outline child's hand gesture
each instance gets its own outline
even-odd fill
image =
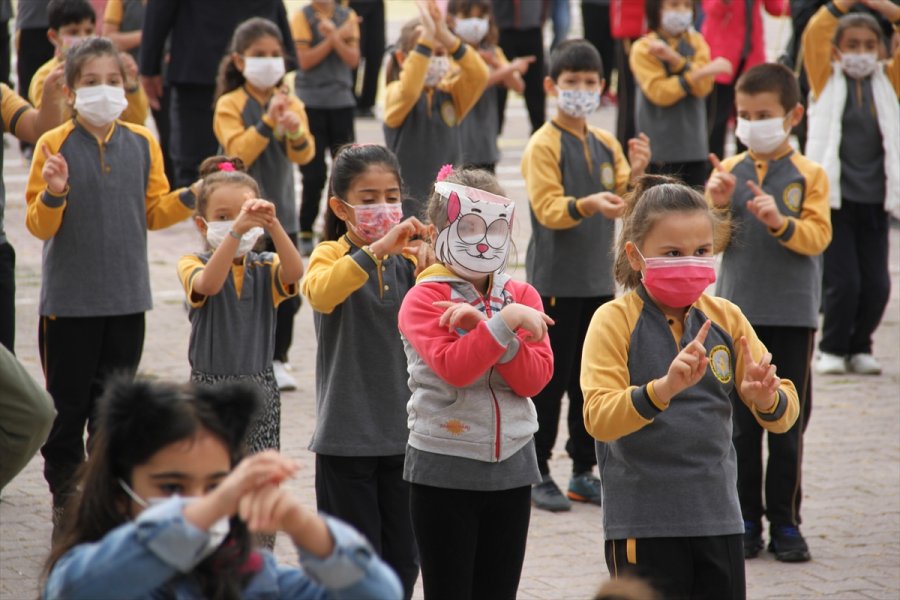
[[[355,27],[362,23],[363,18],[358,16],[354,18],[349,18],[339,27],[337,29],[337,35],[342,39],[347,39],[352,38],[355,32]]]
[[[521,75],[524,75],[528,70],[531,64],[536,61],[536,56],[532,55],[516,57],[514,60],[510,62],[510,66]]]
[[[771,363],[772,357],[771,353],[766,353],[759,362],[754,361],[746,337],[742,337],[740,342],[745,364],[745,373],[740,385],[740,394],[742,398],[752,402],[757,409],[762,412],[769,412],[773,409],[774,403],[777,399],[775,395],[782,381],[776,375],[776,366]]]
[[[274,123],[279,123],[287,109],[291,101],[285,93],[276,93],[271,97],[267,110],[267,114]]]
[[[239,516],[247,525],[250,532],[255,533],[273,534],[280,530],[288,534],[296,545],[321,558],[327,557],[333,552],[334,542],[324,522],[314,511],[308,509],[288,490],[282,488],[274,483],[252,490],[240,499]]]
[[[336,27],[334,23],[331,19],[326,18],[322,18],[319,22],[317,26],[318,33],[322,36],[327,38],[336,31]]]
[[[767,194],[754,182],[748,180],[747,185],[756,196],[751,200],[747,201],[747,208],[757,219],[771,229],[776,230],[780,229],[784,223],[784,218],[777,206],[775,200],[771,195]]]
[[[662,403],[667,403],[676,395],[699,382],[705,374],[709,361],[704,343],[712,323],[708,319],[700,329],[695,337],[675,358],[670,365],[667,374],[662,378],[655,381],[653,388]]]
[[[277,220],[275,216],[275,208],[272,203],[262,199],[252,198],[245,201],[238,216],[233,224],[232,229],[237,235],[242,235],[254,227],[262,227],[267,229],[273,225]]]
[[[714,169],[706,187],[716,208],[725,208],[729,206],[736,186],[736,177],[722,167],[720,160],[713,152],[709,156],[710,162]]]
[[[300,118],[296,113],[290,110],[285,110],[281,116],[277,123],[283,130],[289,134],[294,135],[298,134],[302,126]]]
[[[210,493],[187,505],[184,510],[184,517],[199,528],[206,529],[222,517],[231,517],[237,513],[242,498],[251,491],[267,485],[278,485],[283,481],[294,476],[300,467],[294,460],[284,457],[274,450],[269,450],[246,458]]]
[[[52,154],[46,144],[42,144],[41,148],[45,161],[42,170],[42,176],[47,185],[49,191],[57,196],[61,194],[65,191],[68,180],[68,166],[64,157],[60,154]]]
[[[718,57],[714,59],[707,65],[708,73],[713,76],[724,75],[731,75],[734,70],[732,63],[727,59],[723,57]]]
[[[645,133],[641,132],[637,137],[628,140],[628,158],[632,171],[632,178],[639,177],[643,175],[651,159],[651,154],[650,139]]]
[[[128,52],[122,51],[119,53],[119,57],[123,65],[126,75],[126,87],[132,87],[138,83],[139,73],[138,65],[134,58]]]
[[[406,247],[408,247],[412,238],[418,235],[422,236],[427,234],[427,227],[423,224],[415,217],[411,217],[394,226],[381,239],[369,244],[369,248],[375,256],[380,257],[387,255],[397,255],[402,253]]]
[[[674,64],[680,61],[682,57],[679,53],[666,42],[659,39],[649,41],[648,46],[648,50],[651,55],[669,64]]]
[[[422,239],[411,240],[403,250],[403,252],[416,258],[416,267],[414,275],[416,277],[427,268],[436,262],[434,250],[431,244]]]
[[[422,25],[424,38],[437,41],[444,45],[448,51],[455,45],[456,36],[449,30],[446,21],[436,3],[435,0],[416,0],[416,4],[420,14],[420,21]]]
[[[548,327],[555,324],[554,320],[546,314],[526,305],[520,304],[509,304],[502,309],[499,313],[509,328],[514,332],[521,328],[527,331],[529,334],[524,341],[529,342],[541,342],[547,334]]]
[[[458,328],[466,331],[470,331],[476,328],[479,322],[487,320],[487,316],[476,308],[466,302],[440,301],[432,303],[434,306],[445,309],[439,320],[440,327],[447,327],[450,332],[455,332]]]
[[[625,204],[624,200],[615,194],[608,192],[600,192],[589,196],[582,201],[582,207],[588,216],[593,216],[599,213],[608,219],[615,219],[621,216],[624,212],[625,208]]]
[[[882,14],[889,21],[893,23],[900,19],[900,6],[891,0],[858,0],[863,4],[869,8]]]

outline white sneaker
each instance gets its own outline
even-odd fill
[[[273,371],[276,382],[280,391],[289,391],[297,389],[297,382],[287,371],[285,363],[281,361],[273,361]]]
[[[846,361],[844,357],[822,352],[821,352],[815,366],[815,369],[818,374],[845,374],[847,371]]]
[[[852,355],[849,360],[849,366],[851,371],[858,374],[875,375],[880,375],[882,372],[882,367],[874,357],[870,354],[861,353]]]

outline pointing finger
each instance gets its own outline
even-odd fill
[[[52,155],[52,154],[49,149],[47,144],[46,143],[41,145],[41,147],[42,153],[45,158],[45,159],[49,159]]]
[[[759,185],[752,181],[747,181],[747,185],[756,196],[762,196],[766,194]]]
[[[708,156],[710,162],[715,171],[724,173],[725,171],[724,167],[722,167],[720,160],[716,154],[710,153]]]
[[[697,342],[702,346],[706,339],[708,332],[711,327],[711,320],[708,319],[701,327],[694,339]]]
[[[746,368],[752,368],[757,364],[752,355],[748,340],[747,340],[746,336],[742,336],[740,341],[741,347],[742,352],[745,358],[745,362]]]

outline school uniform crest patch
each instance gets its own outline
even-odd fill
[[[456,126],[458,121],[453,102],[450,100],[446,100],[441,103],[440,110],[441,117],[445,124],[450,127]]]
[[[783,203],[791,212],[795,213],[799,212],[803,194],[803,186],[799,183],[792,183],[785,188],[783,195]]]
[[[613,190],[615,187],[615,173],[612,164],[605,162],[600,165],[600,176],[602,185],[608,190]]]
[[[711,370],[717,379],[722,383],[729,383],[733,377],[731,361],[731,354],[727,347],[723,345],[718,345],[713,347],[709,354],[709,362]]]

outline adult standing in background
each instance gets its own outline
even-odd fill
[[[47,15],[47,0],[17,0],[16,9],[16,42],[17,64],[18,90],[20,96],[27,98],[32,77],[40,67],[54,56],[54,47],[46,36],[49,25]],[[20,140],[20,146],[26,159],[30,159],[32,145]]]
[[[551,16],[553,32],[553,36],[550,47],[551,51],[560,43],[567,38],[571,25],[571,9],[569,0],[551,0]]]
[[[618,74],[617,91],[618,110],[617,115],[616,137],[622,146],[627,148],[628,140],[636,136],[635,113],[635,96],[636,84],[629,62],[632,43],[645,33],[644,2],[632,0],[610,0],[609,10],[611,35],[615,40],[615,63]]]
[[[0,83],[5,83],[11,87],[10,76],[11,62],[9,22],[12,16],[12,5],[11,0],[0,0]]]
[[[385,29],[385,9],[383,0],[350,0],[349,7],[363,20],[359,23],[360,35],[359,45],[362,62],[362,80],[361,89],[358,82],[358,69],[354,69],[353,78],[356,88],[360,90],[357,96],[356,117],[374,118],[373,109],[375,102],[379,77],[386,44]]]
[[[171,35],[170,61],[167,66],[166,83],[170,86],[171,98],[170,116],[171,130],[170,145],[174,171],[174,187],[187,186],[197,180],[199,162],[216,152],[218,144],[213,132],[213,100],[217,70],[236,26],[253,16],[269,19],[278,25],[284,40],[292,40],[285,7],[282,0],[217,0],[213,9],[209,0],[154,0],[146,5],[139,63],[143,82],[151,108],[159,110],[163,87],[162,67],[166,40]],[[296,54],[291,44],[287,42],[284,49],[288,70],[296,68]]]
[[[584,38],[592,44],[600,54],[604,70],[606,82],[606,88],[603,93],[605,98],[611,99],[615,97],[610,91],[610,86],[613,79],[612,72],[616,67],[615,60],[615,41],[612,35],[610,16],[610,0],[581,0],[581,7]],[[621,88],[623,82],[619,81],[618,87]]]
[[[547,14],[549,0],[493,0],[494,17],[500,32],[499,45],[509,60],[519,57],[533,56],[536,60],[524,75],[525,87],[524,95],[533,134],[545,122],[545,95],[543,84],[545,73],[544,48],[542,33],[542,26]],[[498,90],[498,104],[500,132],[502,133],[507,95],[507,90],[501,86]]]

